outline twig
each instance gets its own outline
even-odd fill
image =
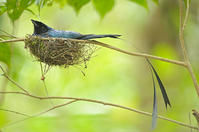
[[[189,2],[190,4],[189,0],[187,0],[187,6],[186,13],[184,21],[182,28],[182,30],[183,32],[185,28],[188,20],[189,12]]]
[[[75,99],[73,100],[72,100],[68,102],[63,104],[57,105],[45,111],[35,115],[35,116],[39,116],[53,110],[59,108],[73,103],[79,100]]]
[[[29,115],[15,111],[11,110],[5,109],[0,108],[0,111],[3,111],[12,113],[24,116],[29,117],[31,117]]]
[[[22,87],[9,77],[1,65],[0,64],[0,69],[1,69],[3,73],[2,76],[4,76],[4,77],[15,85],[23,91],[28,94],[30,93]]]
[[[149,116],[151,117],[152,115],[151,113],[143,111],[128,107],[116,104],[106,102],[92,99],[79,98],[73,97],[61,97],[57,96],[43,97],[37,96],[30,94],[19,92],[0,92],[0,94],[15,94],[28,96],[33,98],[43,100],[54,99],[58,100],[60,99],[64,100],[62,99],[70,99],[74,101],[74,100],[78,101],[82,101],[94,103],[101,104],[105,105],[119,108],[124,109],[135,112],[139,114],[140,114],[144,115]],[[172,122],[181,126],[188,127],[186,128],[191,128],[197,130],[199,130],[197,127],[181,122],[171,119],[159,115],[158,118],[164,120],[168,120],[166,121]]]
[[[190,62],[187,51],[186,51],[184,39],[184,30],[188,19],[189,9],[189,0],[187,0],[186,17],[185,15],[184,24],[183,21],[183,4],[182,0],[179,0],[179,5],[180,21],[179,36],[181,47],[183,51],[184,61],[186,62],[184,62],[186,67],[190,74],[194,84],[198,97],[199,95],[199,87],[196,77],[194,73],[191,65]]]
[[[6,34],[10,37],[13,38],[17,38],[17,37],[1,29],[0,28],[0,32],[2,32]]]
[[[108,48],[119,52],[133,56],[137,56],[147,58],[158,60],[167,62],[178,65],[185,66],[184,62],[180,61],[174,60],[169,59],[157,56],[155,56],[148,54],[137,52],[132,52],[126,51],[116,47],[109,45],[105,43],[103,43],[96,41],[93,40],[92,43],[93,44]]]
[[[193,108],[192,113],[194,116],[197,122],[199,128],[199,112],[194,109]]]
[[[16,121],[8,124],[3,127],[4,128],[15,124],[23,121],[27,121],[26,120],[34,118],[46,113],[55,109],[66,106],[67,105],[71,104],[77,101],[78,100],[72,100],[68,102],[63,104],[57,105],[49,109],[45,110],[45,111],[38,114],[32,115],[33,116],[28,116],[28,117],[21,120]]]
[[[0,43],[2,43],[15,42],[24,41],[26,39],[24,38],[16,38],[18,39],[13,39],[0,41]]]
[[[105,43],[100,42],[93,40],[80,40],[74,39],[58,38],[41,38],[39,39],[46,40],[53,40],[57,39],[62,40],[70,40],[83,43],[87,43],[96,45],[111,49],[119,52],[133,56],[138,56],[140,57],[149,58],[162,61],[167,62],[178,65],[184,66],[184,67],[186,66],[184,62],[170,59],[165,58],[157,56],[155,56],[148,54],[137,52],[132,52],[126,51],[116,47],[110,45]],[[0,43],[14,42],[25,41],[25,38],[19,38],[21,39],[16,39],[8,40],[0,41]]]
[[[41,80],[43,83],[45,91],[46,96],[48,97],[49,95],[48,91],[45,80],[45,75],[43,67],[41,62],[40,63],[41,74],[42,74]],[[50,101],[51,105],[53,106],[54,105],[51,99]]]

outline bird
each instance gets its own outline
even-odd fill
[[[47,37],[60,38],[78,39],[83,40],[93,39],[102,38],[107,38],[105,37],[114,38],[118,38],[122,35],[114,34],[105,34],[101,35],[91,34],[82,34],[77,32],[69,31],[58,30],[54,29],[39,21],[38,21],[31,19],[32,22],[34,26],[34,31],[32,35],[35,36]]]

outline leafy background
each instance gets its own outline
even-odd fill
[[[100,41],[105,42],[118,47],[132,51],[140,51],[173,59],[182,59],[178,38],[178,22],[179,18],[178,9],[178,2],[171,0],[101,0],[1,0],[0,7],[0,29],[20,37],[24,36],[32,33],[33,29],[30,19],[34,19],[42,21],[52,27],[63,30],[70,30],[85,33],[94,33],[98,34],[111,33],[122,34],[122,40],[108,39],[100,39]],[[127,56],[108,49],[101,48],[88,64],[88,69],[84,70],[87,76],[83,76],[78,67],[73,67],[66,69],[62,67],[53,67],[48,74],[46,79],[49,95],[60,96],[69,96],[90,98],[124,105],[151,112],[152,110],[152,100],[153,90],[150,71],[148,66],[144,59],[140,58]],[[1,130],[6,132],[21,131],[35,132],[36,131],[47,131],[51,132],[60,131],[66,131],[75,132],[80,131],[85,132],[89,131],[93,132],[110,131],[118,132],[123,131],[128,132],[149,131],[151,128],[151,118],[127,111],[94,104],[80,102],[53,111],[39,117],[25,121],[17,122],[25,117],[1,111],[0,112],[0,128],[7,126]],[[192,82],[187,71],[182,67],[158,61],[152,61],[163,81],[167,89],[172,105],[172,109],[165,110],[163,101],[158,90],[158,110],[159,114],[178,120],[189,123],[189,114],[191,110],[199,108],[197,96]],[[11,77],[25,88],[37,95],[45,96],[45,92],[41,79],[40,66],[24,47],[24,43],[16,43],[12,44],[0,44],[0,60],[4,67],[7,68]],[[199,1],[191,0],[191,15],[185,33],[188,51],[195,71],[198,78],[198,62],[199,22],[198,14]],[[37,113],[51,107],[50,101],[40,101],[33,99],[16,95],[8,95],[1,102],[1,107],[29,114]],[[158,120],[158,127],[153,131],[190,131],[189,129],[175,125],[166,121]],[[15,86],[6,81],[3,77],[0,77],[0,86],[1,90],[5,90],[5,83],[7,91],[14,91],[18,90]],[[192,124],[196,124],[196,121],[191,117]],[[56,101],[53,103],[62,103]],[[13,124],[8,126],[11,122]]]

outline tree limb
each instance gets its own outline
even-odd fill
[[[21,92],[0,92],[0,94],[14,94],[23,95],[33,98],[41,100],[55,99],[56,100],[72,100],[71,103],[79,101],[81,101],[95,103],[109,106],[123,109],[135,112],[136,113],[144,115],[149,116],[151,117],[152,115],[151,113],[143,111],[128,107],[116,104],[106,102],[92,99],[80,98],[72,97],[68,97],[52,96],[46,97],[36,96],[34,95]],[[188,127],[186,128],[191,128],[197,130],[199,130],[199,128],[196,127],[185,123],[181,122],[171,119],[159,115],[158,118],[164,120],[177,124],[181,126]],[[61,105],[60,105],[53,107],[45,112],[43,113],[45,113],[60,106],[60,107],[65,105],[63,104]]]
[[[183,0],[179,0],[179,9],[180,19],[179,26],[180,24],[179,33],[179,38],[181,46],[183,52],[184,60],[185,65],[190,74],[196,90],[198,97],[199,95],[199,86],[195,75],[192,68],[188,55],[187,51],[185,47],[184,36],[184,30],[188,19],[189,11],[189,0],[187,0],[187,4],[186,13],[184,21],[184,24],[183,21]]]

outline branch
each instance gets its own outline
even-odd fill
[[[31,117],[29,115],[21,113],[16,111],[5,109],[0,108],[0,111],[3,111],[12,113],[24,116],[29,117]]]
[[[34,117],[39,116],[53,110],[59,108],[73,103],[78,101],[79,100],[76,99],[72,100],[68,102],[63,104],[57,105],[45,111],[35,115]]]
[[[199,128],[199,112],[193,109],[192,112],[192,113],[194,116],[197,122]]]
[[[19,88],[26,93],[29,94],[27,90],[26,90],[22,87],[9,77],[1,65],[0,64],[0,69],[1,69],[3,73],[2,76],[3,76],[8,80]]]
[[[187,0],[187,4],[186,13],[184,21],[184,24],[183,21],[183,4],[182,0],[179,0],[179,5],[180,21],[179,36],[179,38],[180,42],[182,50],[183,50],[183,54],[185,62],[184,62],[186,67],[190,74],[194,84],[198,97],[199,95],[199,87],[196,77],[194,73],[191,65],[190,62],[187,51],[185,47],[184,36],[184,30],[188,19],[189,9],[189,0]]]
[[[17,42],[24,41],[26,39],[24,38],[16,38],[18,39],[13,39],[0,41],[0,43],[6,43],[13,42]]]
[[[116,104],[106,102],[92,99],[79,98],[73,97],[66,97],[52,96],[46,97],[36,96],[34,95],[21,92],[0,92],[0,94],[14,94],[23,95],[37,99],[42,100],[54,99],[58,100],[62,99],[60,100],[72,100],[71,103],[79,101],[83,101],[88,102],[100,104],[109,106],[123,109],[135,112],[139,114],[140,114],[144,115],[149,116],[151,117],[152,115],[151,113],[143,111],[128,107]],[[199,130],[199,128],[196,127],[185,123],[181,122],[171,119],[159,115],[158,118],[164,120],[177,124],[181,126],[183,126],[189,128],[196,129],[194,130]],[[64,104],[55,106],[52,108],[42,113],[45,113],[56,108],[64,106]],[[66,103],[65,105],[67,105]]]
[[[148,54],[137,52],[131,52],[124,50],[121,49],[110,45],[105,43],[100,42],[93,40],[80,40],[74,39],[58,38],[42,38],[42,37],[39,39],[46,40],[52,40],[56,39],[63,40],[70,40],[78,42],[92,44],[107,48],[117,51],[121,53],[127,54],[133,56],[137,56],[147,58],[158,60],[174,64],[184,66],[184,67],[186,66],[184,62],[170,59],[165,58],[157,56],[155,56]],[[15,42],[23,41],[26,39],[24,38],[18,38],[20,39],[15,39],[0,41],[0,43]]]
[[[8,124],[5,126],[4,127],[4,128],[12,125],[23,121],[27,121],[26,120],[34,118],[44,114],[55,109],[66,106],[67,105],[71,104],[77,101],[78,100],[72,100],[68,102],[63,104],[56,105],[53,107],[42,112],[41,113],[30,116],[25,114],[13,111],[7,110],[3,110],[6,111],[11,112],[17,114],[25,116],[26,116],[28,117],[21,120],[16,121]]]
[[[181,61],[173,60],[157,56],[155,56],[148,54],[137,52],[132,52],[126,51],[116,47],[112,46],[108,44],[99,42],[94,40],[92,40],[92,44],[98,45],[103,47],[111,49],[119,52],[133,56],[137,56],[146,58],[158,60],[162,61],[167,62],[178,65],[185,66],[185,63]]]

